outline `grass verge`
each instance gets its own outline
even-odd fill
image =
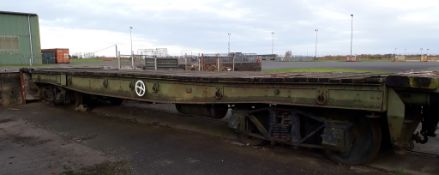
[[[70,60],[72,64],[73,63],[84,63],[99,62],[103,62],[103,61],[102,59],[92,58],[88,58],[86,59],[72,59]]]
[[[28,64],[0,64],[0,68],[17,68],[30,67]],[[40,67],[47,66],[47,64],[35,64],[31,66],[32,67]]]
[[[340,68],[280,68],[278,69],[272,69],[264,70],[264,72],[278,73],[295,72],[302,72],[306,73],[311,72],[344,72],[363,73],[367,72],[374,73],[386,73],[385,71],[375,70],[362,70],[358,69]]]

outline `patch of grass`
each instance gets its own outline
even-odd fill
[[[395,175],[408,175],[410,174],[402,170],[397,170],[393,172]]]
[[[385,71],[373,70],[361,70],[357,69],[339,68],[278,68],[280,69],[275,69],[263,70],[266,72],[277,73],[296,72],[310,73],[311,72],[342,72],[361,73],[369,72],[372,73],[385,73]]]
[[[85,59],[72,59],[70,60],[72,64],[73,63],[88,63],[99,62],[103,62],[103,61],[102,59],[92,58],[87,58]]]
[[[65,171],[60,174],[63,175],[127,175],[132,174],[131,168],[130,167],[128,163],[124,161],[120,161],[116,162],[106,162],[87,167],[82,168],[78,170],[74,170],[65,167]]]
[[[392,62],[392,60],[378,59],[364,59],[356,61],[357,62]],[[342,60],[336,59],[333,60],[329,59],[320,59],[314,62],[346,62],[346,60]]]
[[[18,68],[29,67],[29,65],[27,64],[0,64],[0,67],[3,68]],[[32,67],[38,67],[47,66],[47,64],[36,64],[32,65]]]

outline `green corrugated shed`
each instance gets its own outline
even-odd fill
[[[32,59],[32,64],[42,64],[41,48],[40,43],[40,37],[38,16],[36,14],[26,13],[10,12],[0,11],[0,65],[11,65],[24,64],[29,65]]]

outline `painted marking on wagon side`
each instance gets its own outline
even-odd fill
[[[142,80],[138,80],[137,82],[136,80],[135,87],[135,93],[140,97],[144,96],[146,92],[146,89],[145,84]]]

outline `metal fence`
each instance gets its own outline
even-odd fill
[[[133,59],[131,55],[119,55],[119,60],[117,60],[118,64],[118,67],[122,69],[132,69],[134,65],[135,70],[136,69],[143,69],[145,65],[145,60],[143,55],[133,55]]]
[[[134,67],[137,68],[157,70],[160,69],[179,69],[197,71],[261,71],[261,58],[255,54],[231,53],[229,54],[203,54],[195,56],[193,55],[187,55],[179,57],[166,56],[166,57],[153,56],[143,55],[134,55]],[[120,55],[120,62],[118,63],[120,68],[132,68],[131,55]]]
[[[261,59],[255,54],[233,53],[229,53],[231,54],[205,54],[201,55],[201,69],[205,71],[260,71],[261,69]]]
[[[145,69],[155,69],[153,70],[162,69],[176,69],[181,68],[178,58],[167,57],[163,58],[157,57],[145,57],[144,62],[145,60]]]

